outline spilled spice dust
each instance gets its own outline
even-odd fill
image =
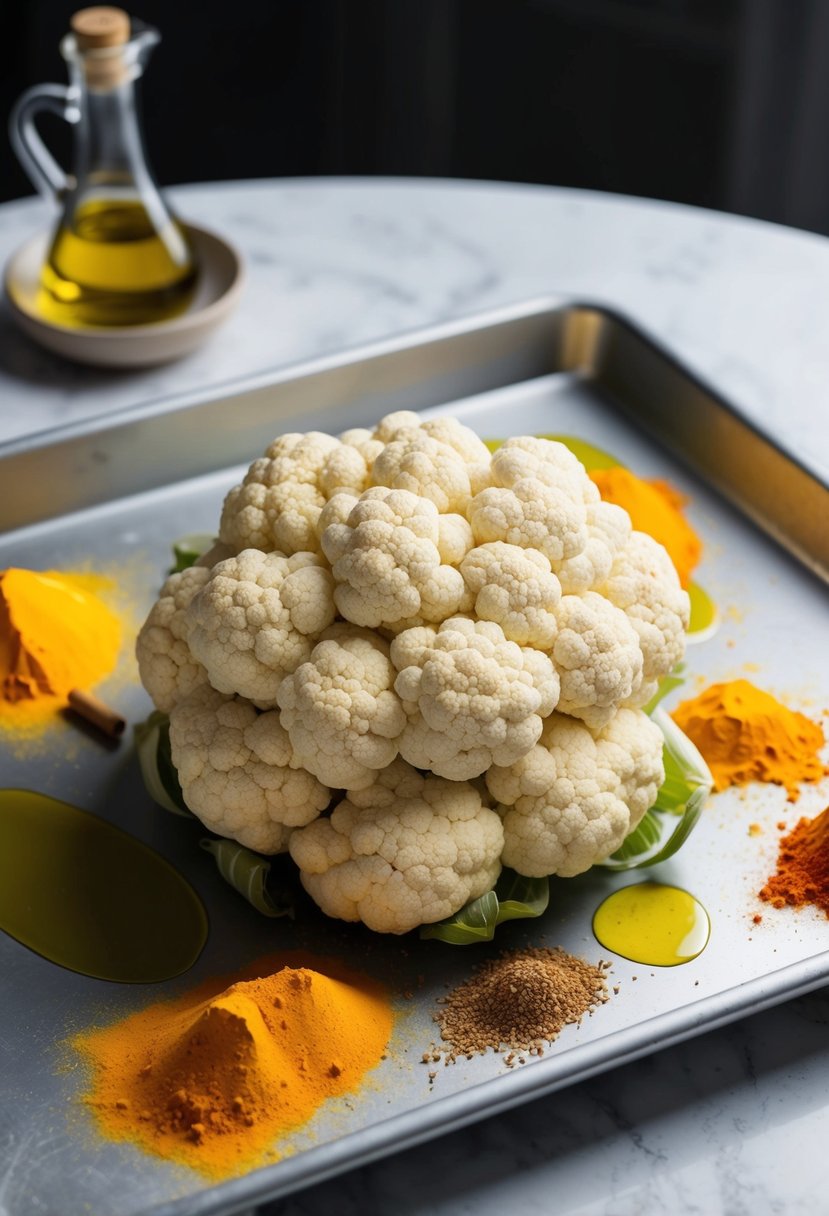
[[[274,1154],[277,1139],[307,1122],[327,1099],[353,1091],[383,1057],[392,1031],[393,1015],[388,994],[379,983],[347,970],[334,960],[315,959],[292,952],[250,969],[249,978],[211,981],[173,1000],[158,1002],[111,1026],[78,1034],[71,1042],[93,1067],[92,1087],[86,1098],[106,1139],[135,1142],[147,1152],[179,1162],[213,1178],[225,1178]]]
[[[590,964],[557,948],[526,948],[521,950],[505,953],[482,964],[469,980],[459,986],[440,1001],[440,1008],[434,1016],[445,1044],[449,1045],[448,1059],[482,1053],[488,1048],[497,1050],[509,1049],[514,1054],[505,1061],[512,1065],[515,1051],[541,1055],[545,1045],[553,1041],[567,1024],[577,1023],[608,999],[606,976],[610,963]]]
[[[813,904],[829,915],[829,806],[813,819],[801,818],[793,830],[780,840],[776,872],[759,893],[760,898],[778,908],[786,906],[801,907],[807,904]]]
[[[818,781],[829,771],[819,755],[826,742],[822,727],[804,715],[789,708],[745,679],[738,679],[730,682],[713,684],[695,697],[682,703],[672,715],[677,724],[697,746],[711,769],[716,791],[757,781],[785,786],[788,802],[795,802],[799,797],[801,784]]]

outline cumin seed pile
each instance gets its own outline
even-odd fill
[[[577,1023],[608,999],[605,975],[610,963],[591,964],[560,949],[529,948],[505,953],[482,964],[471,978],[440,1000],[440,1010],[433,1016],[440,1028],[442,1040],[451,1047],[450,1059],[457,1055],[470,1056],[490,1048],[542,1054],[544,1045],[553,1041],[567,1024]]]

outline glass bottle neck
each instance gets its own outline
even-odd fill
[[[154,31],[148,31],[135,41],[102,54],[79,51],[73,37],[66,38],[62,48],[69,67],[71,87],[76,99],[78,119],[75,124],[74,173],[75,184],[65,201],[64,225],[71,229],[78,227],[86,216],[93,216],[96,226],[101,226],[101,213],[115,208],[118,214],[113,221],[123,225],[126,215],[141,212],[167,248],[171,260],[177,265],[184,265],[190,257],[185,241],[152,177],[145,154],[135,83],[141,76],[146,56],[157,39]]]
[[[75,128],[75,146],[74,169],[78,193],[141,193],[154,187],[146,162],[140,125],[137,112],[134,83],[129,80],[108,89],[89,89],[81,72],[72,72],[78,78],[72,82],[78,91],[80,116]]]

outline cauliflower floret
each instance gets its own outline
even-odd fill
[[[489,449],[473,430],[453,418],[443,416],[422,421],[418,414],[410,411],[399,411],[383,418],[374,433],[375,441],[384,444],[399,439],[404,431],[410,433],[414,430],[454,450],[462,459],[467,469],[472,495],[491,484],[491,455]]]
[[[517,480],[511,487],[490,486],[477,493],[467,509],[476,544],[500,541],[540,552],[552,563],[573,557],[582,552],[587,544],[588,536],[585,504],[567,488],[563,489],[545,484],[534,476]]]
[[[643,681],[639,689],[634,689],[634,705],[644,705],[656,691],[659,679],[670,671],[683,656],[690,617],[690,601],[687,591],[682,589],[676,569],[664,547],[647,534],[633,530],[627,543],[614,560],[609,576],[596,590],[624,612],[637,634],[643,661]]]
[[[649,716],[636,709],[624,708],[601,731],[598,737],[603,751],[619,778],[618,796],[628,805],[631,813],[630,831],[636,827],[646,812],[654,803],[665,776],[663,760],[664,738],[662,732]]]
[[[547,486],[561,490],[569,497],[584,504],[596,503],[601,499],[598,490],[590,479],[584,467],[567,446],[557,441],[531,436],[509,438],[496,450],[491,461],[493,485],[509,488],[528,478],[538,481]]]
[[[331,791],[301,767],[292,752],[289,737],[274,711],[259,714],[248,701],[223,695],[205,684],[177,704],[170,714],[171,753],[186,804],[208,829],[260,852],[271,854],[285,851],[292,830],[310,824],[329,803]]]
[[[371,484],[371,469],[375,460],[383,450],[384,443],[373,438],[371,431],[363,428],[354,428],[340,434],[338,446],[327,453],[321,466],[316,485],[326,500],[341,492],[346,492],[357,497]],[[317,524],[316,533],[321,536],[322,528]]]
[[[405,490],[433,501],[441,513],[464,513],[471,495],[469,472],[461,456],[452,448],[430,437],[419,428],[401,428],[373,462],[371,477],[375,485]]]
[[[371,470],[374,462],[383,450],[384,443],[373,438],[369,429],[354,428],[340,434],[340,446],[329,453],[322,467],[319,479],[320,488],[327,499],[342,491],[358,496],[371,484]],[[321,535],[320,527],[317,532]]]
[[[490,466],[491,454],[486,445],[473,430],[454,418],[442,416],[421,422],[421,428],[425,434],[454,449],[463,459],[468,466],[475,467],[483,465]]]
[[[384,416],[377,425],[372,434],[372,438],[384,445],[393,439],[397,431],[406,428],[419,428],[422,421],[420,415],[414,411],[404,410],[399,410]]]
[[[346,491],[337,491],[326,503],[319,515],[316,526],[317,534],[321,541],[326,528],[333,523],[343,524],[347,522],[350,512],[359,500],[359,496]]]
[[[392,642],[391,659],[399,673],[394,685],[409,719],[398,743],[401,756],[410,763],[453,780],[465,780],[482,774],[493,762],[509,764],[532,748],[541,733],[542,718],[552,712],[559,698],[559,680],[548,656],[507,640],[499,624],[456,617],[445,621],[438,630],[428,627],[405,630]]]
[[[358,625],[398,630],[417,620],[439,622],[457,612],[465,597],[465,586],[459,571],[442,563],[438,546],[440,537],[439,514],[433,502],[408,491],[374,487],[366,491],[353,506],[345,523],[331,523],[322,534],[322,549],[332,565],[336,587],[334,595],[337,608],[346,619]]]
[[[587,543],[581,553],[553,564],[553,568],[559,579],[564,594],[580,593],[590,589],[609,575],[614,559],[626,544],[631,534],[631,519],[624,509],[613,504],[601,502],[588,504],[586,509]]]
[[[339,435],[341,443],[357,449],[363,456],[368,470],[384,447],[384,442],[374,437],[371,430],[364,428],[352,428]]]
[[[388,766],[398,756],[397,740],[407,722],[401,703],[392,689],[395,673],[388,657],[388,645],[373,633],[349,624],[336,624],[326,631],[307,661],[281,683],[278,693],[282,725],[287,729],[296,756],[307,770],[331,788],[354,790],[370,785],[378,771]]]
[[[362,920],[371,930],[400,934],[443,919],[492,888],[499,875],[504,832],[498,814],[484,806],[479,792],[466,782],[451,782],[429,775],[423,776],[398,759],[380,774],[370,787],[353,793],[336,807],[330,818],[320,819],[291,835],[290,854],[299,867],[304,888],[327,915],[349,921]]]
[[[338,492],[343,491],[358,495],[368,486],[370,466],[362,452],[354,445],[341,444],[338,448],[331,452],[327,458],[320,474],[319,483],[322,494],[327,499]]]
[[[136,654],[141,682],[158,710],[168,713],[178,701],[199,685],[207,683],[207,673],[204,667],[192,654],[188,644],[189,626],[187,611],[192,600],[208,581],[210,573],[206,567],[194,566],[169,576],[137,637]]]
[[[316,638],[334,620],[333,579],[316,554],[300,553],[287,557],[280,553],[249,549],[213,568],[205,585],[193,599],[187,611],[190,652],[206,667],[209,681],[220,692],[245,696],[261,708],[274,708],[280,681],[309,657]]]
[[[454,449],[469,466],[490,462],[490,451],[473,430],[454,418],[443,416],[427,419],[413,411],[400,410],[386,415],[377,425],[372,436],[375,441],[386,444],[400,437],[400,432],[418,430],[433,439]]]
[[[438,547],[442,561],[449,565],[459,566],[474,545],[474,539],[470,525],[464,516],[457,514],[440,514],[438,522],[439,526]],[[471,595],[468,602],[471,607]]]
[[[343,445],[335,438],[321,432],[283,434],[271,444],[263,457],[252,463],[241,485],[234,487],[225,498],[220,525],[220,540],[237,551],[253,547],[267,552],[275,550],[288,554],[317,549],[316,520],[327,498],[321,487],[327,463],[337,461]],[[335,488],[350,488],[344,484]],[[338,478],[332,473],[331,481]]]
[[[540,741],[533,751],[508,768],[492,767],[485,777],[489,790],[502,806],[505,837],[503,862],[525,876],[557,875],[568,878],[582,873],[617,850],[655,800],[664,776],[662,760],[663,739],[660,730],[643,711],[623,709],[601,731],[593,731],[585,724],[556,713],[546,720]]]
[[[580,596],[563,596],[557,610],[558,631],[552,650],[552,657],[561,680],[561,695],[558,705],[559,711],[583,719],[590,727],[599,728],[611,719],[621,704],[638,692],[642,681],[642,657],[636,632],[625,614],[602,596],[593,591]]]
[[[561,586],[547,559],[539,552],[500,542],[491,542],[472,549],[459,565],[468,589],[474,594],[474,613],[479,619],[493,621],[500,625],[508,640],[543,650],[550,650],[557,632],[555,610],[561,598]]]

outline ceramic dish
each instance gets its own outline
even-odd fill
[[[120,328],[64,326],[47,321],[40,316],[36,304],[39,276],[51,233],[43,231],[29,239],[9,258],[4,275],[4,293],[15,319],[28,336],[51,351],[74,361],[106,367],[138,367],[164,363],[188,354],[201,345],[230,314],[238,302],[244,275],[242,256],[232,245],[214,233],[192,225],[187,225],[200,267],[199,278],[191,305],[186,312],[168,321]]]

